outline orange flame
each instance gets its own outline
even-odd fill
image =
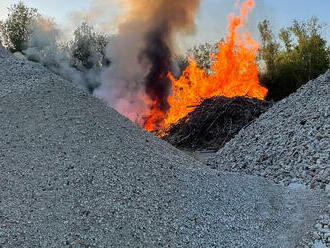
[[[155,129],[159,129],[159,127],[163,127],[163,121],[165,118],[165,113],[161,112],[157,107],[157,100],[156,100],[151,104],[150,105],[151,109],[151,113],[149,115],[146,119],[144,125],[144,129],[150,131],[155,131]]]
[[[215,96],[224,96],[228,97],[243,96],[257,98],[262,100],[266,97],[268,90],[259,84],[258,75],[258,68],[255,61],[259,45],[247,32],[239,33],[239,29],[247,23],[249,11],[253,9],[254,5],[254,0],[247,0],[242,5],[239,17],[232,13],[229,17],[228,34],[225,41],[218,43],[219,50],[217,54],[213,55],[214,62],[211,68],[214,73],[210,74],[199,68],[194,60],[190,59],[189,64],[177,81],[171,73],[168,75],[172,83],[172,93],[168,100],[171,109],[166,113],[160,113],[153,111],[148,121],[144,127],[146,130],[153,131],[160,127],[163,132],[172,124],[189,114],[194,108],[192,107],[200,104],[203,99],[209,98]],[[162,122],[154,125],[152,120],[159,120],[160,116],[165,116]]]

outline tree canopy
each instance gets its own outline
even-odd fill
[[[75,29],[73,39],[70,43],[70,47],[73,65],[78,68],[82,66],[86,69],[90,69],[94,67],[101,67],[107,63],[105,53],[105,49],[109,42],[109,37],[103,34],[95,32],[93,27],[86,22],[82,22],[82,24]]]
[[[269,21],[265,20],[259,24],[258,28],[260,32],[262,44],[261,51],[261,58],[265,63],[266,67],[266,71],[261,73],[260,78],[261,80],[269,90],[268,98],[274,100],[279,100],[294,92],[305,83],[326,72],[329,67],[329,48],[326,41],[322,36],[323,25],[320,25],[317,18],[313,18],[305,22],[294,21],[291,27],[281,29],[277,39],[271,30]]]
[[[30,35],[32,31],[32,24],[39,15],[37,9],[28,7],[23,4],[23,2],[19,2],[18,4],[14,4],[8,8],[9,13],[5,21],[0,22],[0,29],[1,39],[3,44],[9,51],[14,52],[21,51],[25,49]]]

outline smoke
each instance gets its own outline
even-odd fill
[[[103,0],[93,0],[90,5],[89,9],[85,11],[75,11],[70,13],[68,17],[70,21],[65,23],[67,30],[73,30],[84,21],[87,21],[94,27],[98,30],[104,33],[115,33],[116,31],[115,18],[120,14],[120,9],[118,5],[115,1]]]
[[[30,35],[28,43],[26,44],[26,48],[23,52],[27,59],[40,63],[52,71],[77,84],[80,85],[83,80],[79,72],[75,69],[70,66],[70,62],[69,53],[66,46],[59,43],[61,39],[61,33],[53,20],[45,17],[39,16],[33,23],[30,28],[31,28],[32,32]]]
[[[74,83],[79,87],[87,89],[91,91],[101,84],[101,70],[95,66],[92,68],[87,68],[80,64],[82,63],[72,56],[73,42],[74,40],[70,42],[64,41],[63,34],[56,24],[53,19],[39,16],[30,27],[32,31],[30,35],[29,40],[23,53],[27,59],[40,63],[55,73]],[[78,39],[79,44],[89,44],[90,46],[81,48],[87,50],[83,52],[89,53],[88,62],[94,65],[96,65],[100,59],[100,52],[95,49],[97,45],[95,44],[91,44],[90,40],[86,40],[87,38],[82,35]]]
[[[169,71],[175,74],[175,64],[173,61],[173,55],[176,50],[175,40],[178,34],[183,35],[193,34],[195,30],[194,21],[196,12],[199,8],[200,0],[160,0],[156,1],[152,0],[117,0],[125,13],[117,20],[118,37],[112,41],[107,53],[112,62],[111,67],[102,74],[102,86],[97,90],[96,95],[107,100],[110,105],[126,116],[142,125],[150,118],[151,111],[163,113],[163,117],[151,121],[157,127],[157,122],[161,122],[169,108],[167,100],[170,93],[170,83],[167,75]]]

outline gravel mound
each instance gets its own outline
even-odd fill
[[[216,168],[223,171],[238,172],[242,172],[252,175],[257,175],[272,179],[277,183],[297,187],[318,188],[330,190],[330,69],[327,73],[314,80],[309,82],[295,93],[280,102],[264,114],[251,125],[243,130],[212,158],[207,162],[212,168]],[[328,214],[325,212],[320,221],[316,226],[316,231],[314,237],[321,240],[330,248],[330,201],[328,201]]]
[[[294,183],[306,184],[313,188],[314,187],[323,188],[330,183],[330,69],[326,74],[308,83],[295,93],[277,104],[264,114],[254,123],[243,130],[211,159],[209,160],[209,164],[214,168],[229,171],[242,171],[248,174],[259,175],[273,179],[275,182],[287,185]]]
[[[52,75],[50,74],[48,70],[43,67],[36,64],[32,64],[26,61],[21,60],[11,55],[3,57],[0,56],[0,97],[4,97],[9,94],[14,93],[24,92],[27,90],[33,90],[41,86],[39,85],[47,82],[52,79]]]
[[[0,43],[0,58],[2,58],[10,56],[10,54]]]
[[[13,58],[0,59],[0,123],[1,127],[0,146],[0,247],[153,247],[284,247],[296,247],[311,240],[310,231],[315,224],[317,216],[324,211],[324,194],[302,189],[289,189],[262,178],[221,172],[207,168],[183,153],[141,129],[98,100],[36,64],[17,60]]]

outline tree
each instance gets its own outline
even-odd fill
[[[109,63],[106,58],[105,49],[109,42],[109,38],[105,35],[100,33],[96,33],[93,28],[87,22],[83,22],[75,31],[73,40],[70,43],[71,53],[73,66],[77,67],[79,69],[86,69],[88,70],[96,67],[100,68],[104,65]]]
[[[187,53],[188,57],[189,57],[193,58],[196,62],[198,67],[202,69],[203,69],[209,73],[211,73],[211,67],[214,61],[212,55],[217,53],[218,49],[218,44],[215,44],[205,43],[188,50]]]
[[[280,42],[277,42],[270,28],[270,23],[266,20],[259,24],[259,29],[262,41],[261,58],[266,63],[266,71],[261,74],[260,80],[269,90],[268,98],[274,100],[279,100],[289,95],[294,92],[304,84],[309,81],[326,72],[329,67],[329,49],[327,46],[326,40],[322,37],[321,32],[324,26],[320,25],[317,18],[313,18],[306,22],[302,22],[294,21],[292,26],[282,29],[278,36]]]
[[[87,24],[87,22],[83,22],[75,31],[73,40],[69,44],[71,66],[77,69],[83,76],[85,85],[91,93],[100,85],[100,77],[102,68],[106,67],[110,65],[110,61],[107,57],[105,53],[106,47],[109,43],[109,37],[104,34],[95,32],[93,27]]]
[[[2,42],[5,47],[11,52],[15,52],[19,51],[20,52],[25,49],[30,35],[32,31],[31,25],[34,21],[39,15],[37,9],[33,8],[29,8],[21,2],[17,3],[19,4],[15,4],[8,8],[9,12],[6,20],[0,23],[0,30]]]
[[[265,62],[267,70],[269,74],[267,75],[271,78],[272,77],[271,73],[275,71],[275,63],[276,57],[278,54],[280,45],[275,40],[273,32],[271,31],[270,22],[267,20],[262,21],[264,22],[259,23],[258,28],[260,33],[262,44],[261,55],[261,59]]]

